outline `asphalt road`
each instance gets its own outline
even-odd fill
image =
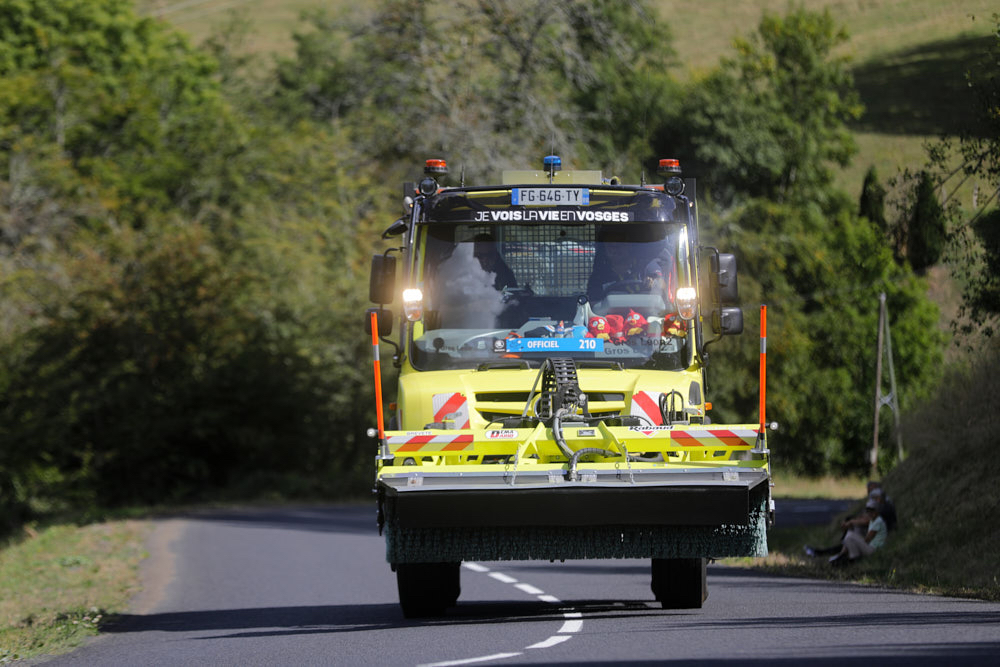
[[[740,569],[710,566],[710,597],[702,610],[664,611],[653,602],[646,561],[607,561],[471,563],[462,568],[462,597],[445,618],[422,621],[405,620],[398,609],[394,577],[384,559],[384,545],[374,528],[373,507],[325,507],[205,512],[160,523],[154,535],[144,573],[146,587],[126,616],[107,634],[49,665],[262,665],[677,664],[708,665],[736,662],[751,665],[992,665],[1000,663],[1000,604],[897,593],[875,588],[764,575]]]

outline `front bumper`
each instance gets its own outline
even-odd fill
[[[384,474],[379,477],[377,489],[388,521],[402,528],[502,527],[560,525],[565,526],[623,525],[634,526],[714,526],[747,524],[752,513],[769,495],[768,473],[761,469],[730,467],[707,469],[691,468],[652,469],[621,465],[616,468],[578,468],[579,482],[567,482],[559,469],[493,472],[428,472],[413,468],[403,472]]]

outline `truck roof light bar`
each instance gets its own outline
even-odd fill
[[[545,172],[549,175],[550,184],[555,177],[555,176],[561,169],[561,158],[556,155],[548,155],[543,158],[543,164]]]
[[[678,196],[684,193],[685,185],[683,180],[680,175],[681,169],[679,160],[675,159],[660,159],[659,162],[657,173],[665,179],[664,186],[664,191],[671,196]]]
[[[680,161],[676,159],[660,159],[657,173],[662,176],[677,175],[681,175],[681,170]]]
[[[443,159],[426,159],[425,164],[424,173],[429,176],[440,175],[444,175],[448,173],[447,161]]]

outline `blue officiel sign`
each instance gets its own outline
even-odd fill
[[[506,340],[506,352],[603,352],[605,339],[595,338],[513,338]]]

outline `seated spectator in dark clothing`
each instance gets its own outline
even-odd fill
[[[848,529],[843,538],[841,550],[835,555],[830,558],[830,563],[836,565],[848,561],[853,562],[865,556],[869,556],[877,549],[883,546],[887,538],[888,529],[884,520],[879,515],[879,504],[873,500],[866,502],[865,515],[847,522],[850,528],[856,527],[863,528],[863,534],[855,530]]]
[[[848,533],[853,531],[863,537],[867,535],[868,517],[867,509],[860,514],[841,522],[842,535],[840,544],[824,547],[805,546],[805,553],[810,556],[817,556],[839,554],[843,548],[843,540],[846,539]],[[866,484],[869,494],[866,500],[866,507],[874,502],[878,510],[879,516],[885,525],[887,531],[895,530],[897,523],[896,510],[891,500],[885,494],[879,482],[871,481]]]
[[[884,492],[880,485],[876,485],[870,491],[869,498],[875,501],[879,506],[879,513],[885,522],[889,531],[894,531],[897,526],[897,519],[896,510],[893,502]]]

